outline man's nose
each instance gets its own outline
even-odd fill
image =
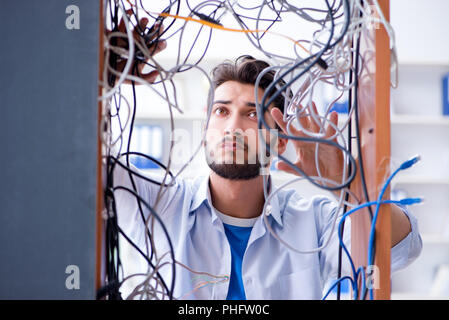
[[[224,129],[224,134],[227,135],[241,135],[243,129],[242,128],[242,120],[240,116],[236,114],[233,115],[227,119],[227,121],[226,125]]]

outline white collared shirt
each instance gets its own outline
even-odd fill
[[[176,265],[174,299],[226,299],[231,271],[231,256],[230,247],[224,231],[223,222],[212,208],[209,192],[209,176],[202,176],[191,180],[178,179],[174,186],[167,188],[154,209],[162,220],[170,237],[176,260],[181,263]],[[290,250],[276,239],[267,229],[262,215],[255,220],[244,256],[242,266],[242,277],[247,299],[322,299],[324,285],[328,280],[337,278],[338,247],[338,236],[334,230],[330,244],[321,251],[311,254],[299,254]],[[296,190],[280,190],[271,200],[271,209],[267,217],[274,232],[283,240],[301,250],[309,250],[321,246],[329,236],[337,206],[334,200],[324,196],[317,196],[305,199]],[[119,224],[126,234],[146,252],[146,230],[139,211],[136,199],[130,194],[118,189],[115,193]],[[410,264],[421,253],[422,243],[418,230],[417,219],[404,208],[403,210],[410,220],[412,231],[399,243],[391,249],[391,266],[393,272]],[[135,177],[138,194],[152,206],[155,202],[159,186]],[[169,250],[169,244],[160,224],[156,223],[153,234],[157,249],[155,256],[160,257]],[[122,185],[132,189],[127,171],[117,167],[114,173],[115,186]],[[169,287],[172,279],[172,264],[165,264],[159,271]],[[344,241],[350,251],[350,219],[346,219]],[[343,255],[343,274],[350,274],[349,263]],[[149,269],[142,258],[142,273]],[[182,264],[200,273],[194,273],[180,265]],[[168,253],[161,261],[171,261]],[[149,210],[144,209],[145,218],[149,215]]]

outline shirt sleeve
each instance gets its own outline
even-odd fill
[[[168,205],[173,198],[182,186],[182,178],[174,181],[172,187],[163,188],[163,193],[159,193],[160,185],[147,180],[149,179],[161,184],[163,177],[157,174],[144,172],[131,165],[130,169],[138,174],[132,174],[132,181],[128,170],[117,164],[116,163],[113,173],[113,186],[116,187],[120,186],[135,191],[141,199],[139,206],[139,198],[128,191],[123,189],[115,189],[114,194],[118,223],[120,227],[131,239],[138,240],[144,235],[145,225],[144,221],[153,213],[148,207],[149,206],[163,221],[165,217]],[[170,183],[171,177],[167,176],[165,184]]]
[[[338,233],[339,224],[343,215],[342,210],[338,210],[337,204],[332,200],[328,198],[321,198],[315,206],[317,222],[319,245],[322,246],[326,245],[319,253],[320,266],[323,286],[330,280],[334,280],[338,278],[338,260],[340,243]],[[350,237],[351,235],[351,221],[347,218],[344,222],[343,234],[342,239],[348,253],[351,253]],[[349,257],[343,249],[342,252],[341,277],[346,276],[353,276]]]
[[[398,205],[402,210],[409,220],[411,225],[411,232],[403,239],[391,249],[391,271],[392,273],[408,266],[418,257],[422,250],[422,240],[418,228],[418,223],[416,218],[411,214],[406,206]]]
[[[343,214],[341,210],[337,210],[337,206],[336,202],[329,199],[322,199],[317,206],[319,213],[317,213],[319,227],[321,228],[320,238],[320,245],[323,245],[330,235],[330,242],[320,253],[320,263],[323,280],[325,283],[328,279],[338,279],[338,255],[339,247],[338,226]],[[407,216],[411,224],[411,232],[402,240],[398,244],[391,248],[391,271],[392,273],[406,267],[414,261],[419,255],[422,249],[422,240],[419,233],[417,219],[408,210],[405,206],[399,206]],[[351,253],[351,218],[347,217],[344,224],[343,242],[348,252]],[[349,257],[343,249],[342,254],[342,271],[341,276],[348,275],[352,277],[352,269]],[[335,228],[332,227],[335,217],[336,218]]]

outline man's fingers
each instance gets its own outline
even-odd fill
[[[166,48],[167,46],[167,42],[165,40],[161,40],[156,43],[156,47],[153,47],[149,49],[151,55],[154,55],[160,52]]]
[[[314,102],[312,102],[310,108],[309,106],[309,111],[316,117],[314,117],[311,115],[309,119],[312,131],[315,132],[319,132],[322,125],[322,123],[319,117],[319,112],[318,114],[317,108]]]
[[[276,163],[276,168],[279,170],[289,173],[298,175],[298,174],[290,165],[285,162],[281,160]]]
[[[125,23],[123,17],[120,20],[118,27],[118,30],[123,33],[126,33],[126,28]],[[129,22],[129,15],[133,13],[134,12],[130,9],[129,9],[125,11],[127,15],[128,19]]]
[[[289,134],[296,136],[304,136],[301,131],[295,128],[292,123],[289,127],[290,131],[290,134],[287,130],[287,122],[283,120],[283,113],[281,112],[279,108],[275,108],[271,109],[271,114],[273,118],[282,130],[284,135],[291,135]]]
[[[143,37],[145,34],[150,37],[145,39],[145,44],[148,48],[151,54],[153,55],[165,49],[166,45],[165,41],[161,40],[150,44],[150,42],[156,39],[161,35],[164,30],[164,26],[163,26],[161,21],[157,21],[151,28],[147,30],[147,26],[149,22],[148,18],[144,17],[139,21],[137,26],[132,30],[134,41],[138,41],[143,44]],[[126,28],[125,21],[122,16],[117,29],[121,32],[126,34],[127,32]],[[133,11],[130,9],[125,11],[128,18],[129,26],[132,27],[130,22]],[[126,40],[119,40],[124,43],[121,45],[126,46]]]
[[[146,27],[148,23],[149,22],[147,18],[142,18],[139,22],[139,26],[136,26],[133,31],[133,35],[136,40],[144,34]]]
[[[302,129],[309,130],[311,125],[309,120],[309,116],[304,115],[300,115],[298,119],[298,121]]]
[[[152,28],[151,27],[151,32],[152,34],[150,38],[150,40],[153,40],[160,36],[163,33],[164,29],[164,25],[160,22],[156,22]]]
[[[146,27],[149,21],[148,19],[144,17],[145,18],[140,19],[139,24],[142,30],[144,30]]]
[[[330,114],[329,119],[329,120],[336,128],[338,124],[338,113],[335,111],[334,111]],[[326,136],[327,138],[331,137],[336,134],[336,129],[330,124],[328,124],[326,131]]]
[[[275,107],[271,109],[271,114],[273,118],[275,121],[285,134],[287,134],[286,127],[287,123],[283,120],[283,114],[280,109]]]
[[[136,27],[134,27],[132,31],[134,39],[137,40],[143,35],[147,26],[149,21],[148,18],[144,17],[142,18],[141,18]],[[118,30],[123,33],[127,33],[126,28],[125,22],[123,18],[123,16],[120,20],[118,27]],[[132,25],[130,21],[130,17],[133,12],[132,10],[126,10],[126,12],[128,19],[129,26],[132,27]]]
[[[158,77],[159,73],[157,70],[155,70],[145,74],[141,74],[141,78],[150,83],[154,83],[155,82],[157,77]]]

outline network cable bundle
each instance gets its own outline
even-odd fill
[[[421,199],[383,200],[387,188],[392,178],[400,171],[413,165],[419,158],[404,162],[386,181],[377,200],[369,199],[364,177],[358,118],[358,80],[364,67],[364,62],[360,54],[360,40],[362,31],[376,23],[384,26],[389,36],[394,67],[396,57],[393,30],[383,14],[377,1],[341,0],[308,1],[313,7],[300,7],[307,1],[264,0],[253,1],[209,0],[203,1],[179,0],[148,1],[142,0],[108,0],[104,5],[104,58],[102,92],[99,99],[103,102],[102,128],[103,158],[106,169],[104,200],[106,231],[106,284],[97,293],[99,299],[181,299],[186,296],[174,296],[176,264],[201,276],[204,272],[190,268],[175,259],[175,252],[168,233],[158,212],[158,203],[150,203],[138,193],[134,180],[138,178],[160,186],[157,199],[170,187],[199,152],[201,145],[193,150],[191,157],[176,174],[171,168],[172,143],[169,147],[169,159],[165,164],[147,154],[129,150],[138,102],[135,86],[140,85],[164,99],[171,116],[171,130],[175,130],[174,113],[183,113],[183,106],[178,103],[174,78],[176,74],[199,70],[209,81],[210,87],[207,99],[208,105],[205,127],[207,131],[214,91],[211,79],[207,71],[200,68],[200,62],[207,57],[210,42],[216,31],[245,35],[250,45],[257,49],[272,66],[263,71],[257,78],[255,94],[259,129],[270,129],[263,116],[268,111],[268,107],[280,94],[285,98],[284,119],[287,123],[287,133],[279,133],[279,137],[315,144],[315,159],[318,176],[309,176],[285,157],[276,154],[265,141],[261,141],[274,154],[289,165],[299,176],[269,193],[266,175],[264,180],[265,202],[263,215],[267,229],[290,250],[303,254],[315,253],[329,245],[332,233],[337,231],[340,240],[339,267],[344,259],[348,259],[353,273],[338,279],[323,298],[344,281],[348,281],[355,299],[373,298],[373,290],[364,286],[366,273],[363,267],[356,269],[349,252],[342,241],[345,219],[362,208],[368,207],[372,220],[367,261],[373,264],[375,255],[375,226],[380,206],[384,203],[410,204],[419,203]],[[287,243],[274,232],[267,221],[266,211],[274,194],[292,183],[304,178],[317,187],[330,191],[340,191],[338,203],[341,214],[335,215],[331,235],[320,247],[299,250],[294,243]],[[141,222],[146,228],[144,249],[119,227],[115,194],[118,190],[134,197],[140,213]],[[119,234],[124,238],[147,263],[147,272],[138,275],[144,279],[128,297],[122,297],[120,288],[132,275],[124,278],[119,247]],[[343,181],[333,181],[322,177],[318,160],[321,145],[332,146],[341,151],[344,158]],[[161,180],[154,180],[138,172],[130,163],[130,156],[146,158],[166,171]],[[320,113],[313,104],[317,94],[317,85],[323,83],[335,87],[339,93]],[[305,35],[299,30],[290,30],[286,33],[275,31],[287,19],[307,22],[315,27],[313,34]],[[330,121],[332,106],[342,99],[348,100],[347,120],[337,125]],[[166,42],[170,46],[179,46],[176,57],[170,67],[162,66],[156,53],[162,50]],[[364,202],[351,193],[349,188],[359,168],[364,188]],[[258,97],[257,85],[264,73],[273,70],[277,73],[262,97]],[[119,167],[127,171],[132,186],[117,185],[112,174]],[[155,243],[162,240],[154,238],[155,224],[162,231],[169,248],[168,252],[155,251]],[[285,40],[286,48],[280,51],[269,49],[267,37]],[[187,50],[183,44],[187,28],[196,25],[193,44]],[[229,280],[226,276],[206,274],[209,280],[196,286],[195,291],[211,283]],[[301,126],[300,118],[312,117],[318,130],[311,131]],[[131,84],[133,95],[132,101],[126,98],[122,91],[122,85]],[[353,156],[351,134],[355,130],[358,166]],[[171,269],[170,282],[161,275],[161,269]],[[192,58],[191,50],[203,50],[199,58]],[[142,75],[144,65],[154,69],[153,73]],[[112,131],[113,122],[118,123],[120,133],[114,135]],[[140,107],[151,108],[151,102],[146,101]],[[126,109],[127,118],[121,116],[120,109]],[[333,136],[325,135],[331,125]],[[196,41],[205,34],[207,41]],[[294,135],[298,129],[304,134]],[[179,41],[169,41],[178,36]]]

